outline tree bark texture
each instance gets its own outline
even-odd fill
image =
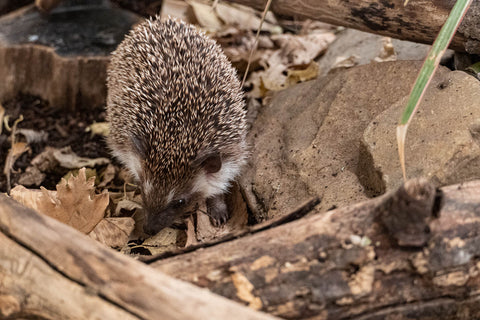
[[[36,213],[32,210],[27,209],[4,195],[0,195],[0,319],[7,319],[135,319],[275,319],[274,317],[255,311],[182,281],[174,279],[143,264],[103,246],[75,230],[53,219]]]
[[[480,313],[480,181],[451,186],[436,190],[425,181],[411,180],[396,192],[359,204],[311,216],[232,241],[178,256],[152,262],[152,266],[170,275],[193,283],[229,298],[244,302],[252,307],[281,317],[293,319],[360,319],[364,320],[399,319],[479,319]]]
[[[314,19],[337,25],[405,40],[430,44],[434,41],[455,2],[450,0],[410,0],[407,6],[404,6],[404,0],[327,0],[277,0],[272,2],[271,9],[278,16],[295,19]],[[480,1],[474,1],[471,6],[455,37],[450,47],[456,50],[476,54],[480,53]],[[253,7],[259,10],[264,10],[266,0],[230,0],[229,1]]]

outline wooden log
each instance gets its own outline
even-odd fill
[[[0,195],[0,319],[32,318],[49,319],[275,319],[274,317],[255,311],[182,281],[174,279],[135,260],[105,247],[73,229],[57,221],[27,209],[4,195]]]
[[[0,80],[0,102],[11,99],[20,93],[35,95],[47,101],[54,107],[74,109],[90,109],[104,105],[106,96],[106,73],[110,52],[114,50],[125,34],[140,17],[121,9],[104,6],[74,6],[55,11],[46,18],[33,4],[0,17]]]
[[[240,301],[280,317],[295,319],[410,319],[413,314],[415,319],[479,319],[480,313],[480,181],[446,187],[437,191],[425,181],[410,181],[398,191],[363,203],[315,215],[233,241],[152,263],[154,267],[170,275],[209,289],[226,297]]]
[[[437,35],[446,19],[455,1],[438,0],[416,1],[410,1],[406,7],[403,0],[353,0],[349,1],[335,0],[326,1],[322,0],[300,0],[296,1],[278,0],[272,2],[271,9],[278,16],[294,19],[314,19],[337,25],[410,41],[431,44]],[[479,22],[480,2],[474,1],[452,42],[450,47],[458,51],[480,54],[480,30],[478,26]],[[228,1],[250,6],[259,10],[263,10],[265,6],[265,0],[229,0]]]

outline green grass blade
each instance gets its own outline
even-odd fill
[[[466,12],[473,0],[457,0],[440,32],[431,48],[413,87],[408,101],[397,128],[397,140],[400,160],[402,168],[404,179],[406,178],[404,155],[404,150],[406,135],[409,123],[412,119],[427,88],[438,66],[443,55],[451,41]]]

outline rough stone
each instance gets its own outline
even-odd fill
[[[261,109],[249,135],[249,141],[252,146],[250,165],[243,176],[241,181],[249,205],[259,220],[287,213],[311,197],[319,195],[323,198],[318,210],[324,211],[360,201],[373,194],[372,190],[365,189],[358,179],[360,144],[364,131],[373,118],[409,94],[410,89],[421,66],[421,62],[398,61],[395,62],[376,63],[344,70],[337,70],[326,77],[300,84],[275,94],[268,105]],[[446,68],[439,73],[449,72]]]
[[[325,55],[319,59],[319,65],[322,76],[327,74],[335,64],[336,59],[340,57],[347,58],[351,56],[356,56],[358,65],[364,65],[373,61],[380,53],[383,46],[382,42],[383,36],[381,36],[352,29],[346,29],[336,35],[336,39],[329,47]],[[423,60],[431,47],[428,45],[395,39],[391,39],[395,51],[397,60]],[[447,55],[451,55],[451,50],[449,50]]]
[[[405,151],[407,177],[425,176],[437,186],[459,183],[468,180],[480,178],[480,149],[479,145],[480,127],[480,82],[473,77],[461,71],[447,72],[443,70],[432,81],[409,127],[406,140]],[[396,188],[402,183],[402,175],[398,158],[398,151],[395,133],[397,124],[405,106],[407,97],[405,97],[377,116],[369,124],[363,136],[363,145],[364,151],[362,159],[366,183],[379,192]]]

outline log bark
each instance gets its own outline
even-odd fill
[[[411,181],[396,192],[349,207],[315,215],[233,241],[151,263],[152,266],[170,275],[210,289],[214,292],[278,316],[293,319],[411,319],[480,319],[480,181],[446,187],[437,191],[425,181]]]
[[[295,1],[285,0],[278,0],[272,2],[271,9],[278,16],[294,19],[314,19],[337,25],[405,40],[431,44],[437,35],[446,19],[455,1],[439,0],[430,0],[424,1],[412,0],[405,8],[403,0],[388,0],[384,1],[374,0],[356,0],[350,1],[334,0],[330,1],[318,0],[299,0]],[[450,47],[458,51],[480,54],[480,30],[479,26],[480,2],[474,0]],[[229,1],[253,7],[259,10],[263,10],[266,2],[262,0],[229,0]]]
[[[174,279],[143,264],[103,246],[62,223],[27,209],[4,195],[0,195],[0,319],[34,318],[39,319],[275,319],[274,317],[255,311],[182,281]]]

